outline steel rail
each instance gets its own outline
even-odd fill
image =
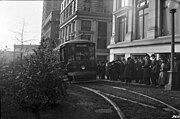
[[[120,118],[121,119],[126,119],[123,113],[117,105],[107,97],[104,95],[100,93],[100,91],[90,88],[82,86],[77,85],[77,86],[92,92],[100,96],[110,103],[117,112],[117,113]]]
[[[132,93],[140,95],[155,101],[160,103],[164,105],[173,110],[179,114],[180,114],[180,110],[162,101],[152,97],[145,94],[134,91],[126,89],[127,88],[122,88],[114,86],[104,85],[105,86],[111,87],[115,89],[127,91]]]

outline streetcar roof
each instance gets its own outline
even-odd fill
[[[55,51],[59,49],[61,49],[59,48],[68,44],[82,43],[89,43],[96,44],[94,42],[87,40],[71,40],[66,42],[65,42],[56,47],[54,50]]]

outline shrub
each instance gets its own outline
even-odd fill
[[[26,58],[22,61],[18,61],[15,63],[9,66],[9,67],[1,78],[5,89],[6,94],[13,96],[13,98],[17,103],[20,107],[25,108],[25,109],[30,108],[36,111],[43,108],[55,103],[63,101],[66,97],[66,90],[65,83],[63,80],[63,78],[65,74],[65,69],[62,68],[60,63],[57,59],[57,55],[49,48],[45,45],[41,44],[37,50],[34,50],[34,54],[29,56],[30,57]]]

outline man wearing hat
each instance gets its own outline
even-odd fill
[[[153,85],[157,85],[157,81],[159,76],[159,65],[156,59],[156,55],[154,54],[152,54],[151,57],[152,58],[150,67],[151,69],[151,81]]]
[[[144,68],[143,78],[143,82],[147,85],[150,85],[150,68],[151,62],[150,57],[147,53],[145,56],[145,58],[144,62],[145,60],[144,64],[143,68]]]

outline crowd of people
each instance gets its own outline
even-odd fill
[[[163,86],[167,84],[169,80],[168,78],[169,74],[168,72],[170,69],[170,61],[169,57],[163,56],[158,60],[156,59],[156,55],[154,54],[153,53],[150,57],[147,53],[143,58],[142,56],[140,57],[133,58],[129,57],[126,61],[124,58],[122,60],[118,60],[110,62],[107,61],[98,63],[98,75],[99,79],[105,79],[114,80],[119,80],[123,82],[129,83],[133,81],[133,80],[137,83],[149,85],[159,86]],[[176,80],[180,87],[180,57],[177,56],[179,55],[175,55],[174,60],[174,73]]]

